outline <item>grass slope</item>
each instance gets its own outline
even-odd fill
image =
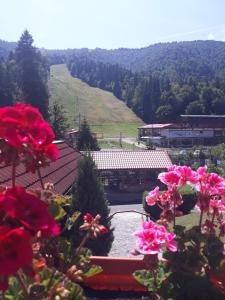
[[[143,124],[143,123],[124,103],[115,97],[112,93],[96,88],[91,87],[80,80],[71,76],[66,66],[67,65],[52,65],[51,70],[49,83],[50,97],[50,105],[54,100],[64,105],[71,128],[77,128],[79,121],[79,114],[81,117],[85,116],[91,127],[92,131],[99,133],[104,133],[104,137],[108,137],[119,136],[120,132],[121,132],[123,136],[137,136],[137,127]]]

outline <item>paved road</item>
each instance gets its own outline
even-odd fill
[[[141,215],[134,212],[128,212],[124,213],[120,213],[115,215],[112,220],[112,226],[115,228],[114,233],[115,238],[113,243],[112,248],[109,254],[110,256],[131,257],[131,252],[135,247],[136,240],[132,233],[140,228],[141,228],[142,219]],[[110,206],[111,215],[112,213],[130,210],[135,210],[139,212],[143,212],[142,205],[138,204],[131,204],[133,205],[128,205]]]

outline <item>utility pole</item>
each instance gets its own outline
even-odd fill
[[[122,147],[122,133],[120,131],[120,136],[119,141],[121,149]]]
[[[79,130],[80,132],[81,120],[81,116],[79,112],[78,121]]]

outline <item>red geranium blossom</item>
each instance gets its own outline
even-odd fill
[[[8,276],[13,275],[21,268],[25,268],[32,265],[32,249],[30,241],[31,237],[29,233],[25,230],[18,228],[13,229],[8,226],[0,226],[0,267],[1,265],[0,272],[0,290],[6,290],[8,286]]]
[[[0,208],[6,216],[17,220],[22,225],[33,233],[36,233],[41,230],[42,236],[47,237],[54,235],[58,235],[60,232],[59,228],[54,219],[48,212],[48,208],[47,204],[40,200],[34,193],[28,192],[22,187],[18,187],[8,189],[0,195]]]
[[[21,103],[16,103],[15,107],[5,107],[0,110],[0,138],[5,139],[8,145],[13,149],[17,149],[17,159],[23,155],[25,159],[23,159],[24,162],[28,171],[35,171],[38,167],[46,164],[46,159],[55,160],[58,156],[58,150],[56,146],[52,143],[55,137],[54,133],[52,129],[46,121],[42,117],[38,109],[32,107],[32,106]],[[5,151],[9,152],[10,148]],[[4,153],[2,153],[2,157],[4,157]]]
[[[92,238],[98,238],[96,237],[100,234],[104,234],[108,233],[108,229],[104,226],[100,224],[99,224],[101,217],[98,213],[94,218],[90,213],[86,213],[84,217],[84,225],[83,223],[80,227],[81,230],[88,231],[90,234]]]

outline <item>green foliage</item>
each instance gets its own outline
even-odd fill
[[[61,139],[64,138],[65,133],[68,128],[67,120],[66,116],[66,112],[63,105],[60,104],[56,102],[55,102],[50,106],[49,110],[50,116],[50,123],[52,127],[55,134],[55,138],[57,139]]]
[[[16,70],[17,74],[16,81],[21,94],[20,100],[33,106],[38,108],[44,117],[44,118],[48,118],[48,92],[47,85],[48,73],[48,69],[47,64],[43,57],[40,53],[33,45],[33,39],[29,32],[25,30],[20,39],[15,50],[15,54]]]
[[[186,108],[185,112],[186,114],[195,115],[203,115],[204,113],[204,106],[200,103],[198,101],[194,101],[190,103]]]
[[[97,143],[97,140],[93,135],[90,130],[89,124],[87,122],[85,118],[84,118],[80,126],[79,132],[77,140],[77,144],[76,146],[78,150],[89,151],[96,151],[100,150],[100,149]]]
[[[78,223],[77,223],[73,233],[70,234],[73,235],[75,245],[79,244],[83,236],[79,230],[79,226],[82,224],[84,215],[89,212],[94,218],[97,214],[101,214],[101,224],[105,226],[109,229],[109,233],[105,234],[101,236],[96,240],[95,239],[87,241],[87,247],[91,249],[94,255],[107,255],[110,250],[113,239],[113,232],[110,221],[108,220],[109,214],[109,210],[108,203],[105,197],[105,193],[98,177],[96,168],[92,159],[89,155],[84,157],[79,161],[78,168],[78,174],[73,189],[73,200],[74,210],[78,210],[81,212],[81,216]]]
[[[126,103],[142,120],[148,123],[158,122],[166,122],[176,121],[180,114],[208,114],[223,113],[225,108],[224,99],[225,85],[222,77],[218,77],[216,81],[212,77],[209,81],[202,77],[197,75],[197,70],[194,71],[193,77],[188,77],[189,70],[185,68],[185,71],[181,71],[182,67],[179,66],[179,70],[171,70],[169,66],[165,65],[165,72],[169,72],[167,80],[164,79],[163,70],[160,70],[155,73],[135,73],[117,64],[110,64],[97,60],[90,55],[80,55],[76,53],[68,61],[68,67],[72,75],[79,78],[90,85],[104,89],[113,93]],[[193,80],[194,75],[198,77],[195,84]],[[183,64],[182,60],[179,64]],[[205,73],[206,77],[209,75]]]
[[[135,271],[133,274],[134,278],[140,283],[148,288],[149,291],[156,292],[160,289],[164,281],[168,280],[167,279],[171,274],[171,272],[168,272],[163,264],[159,264],[157,268],[153,271],[141,270]]]

